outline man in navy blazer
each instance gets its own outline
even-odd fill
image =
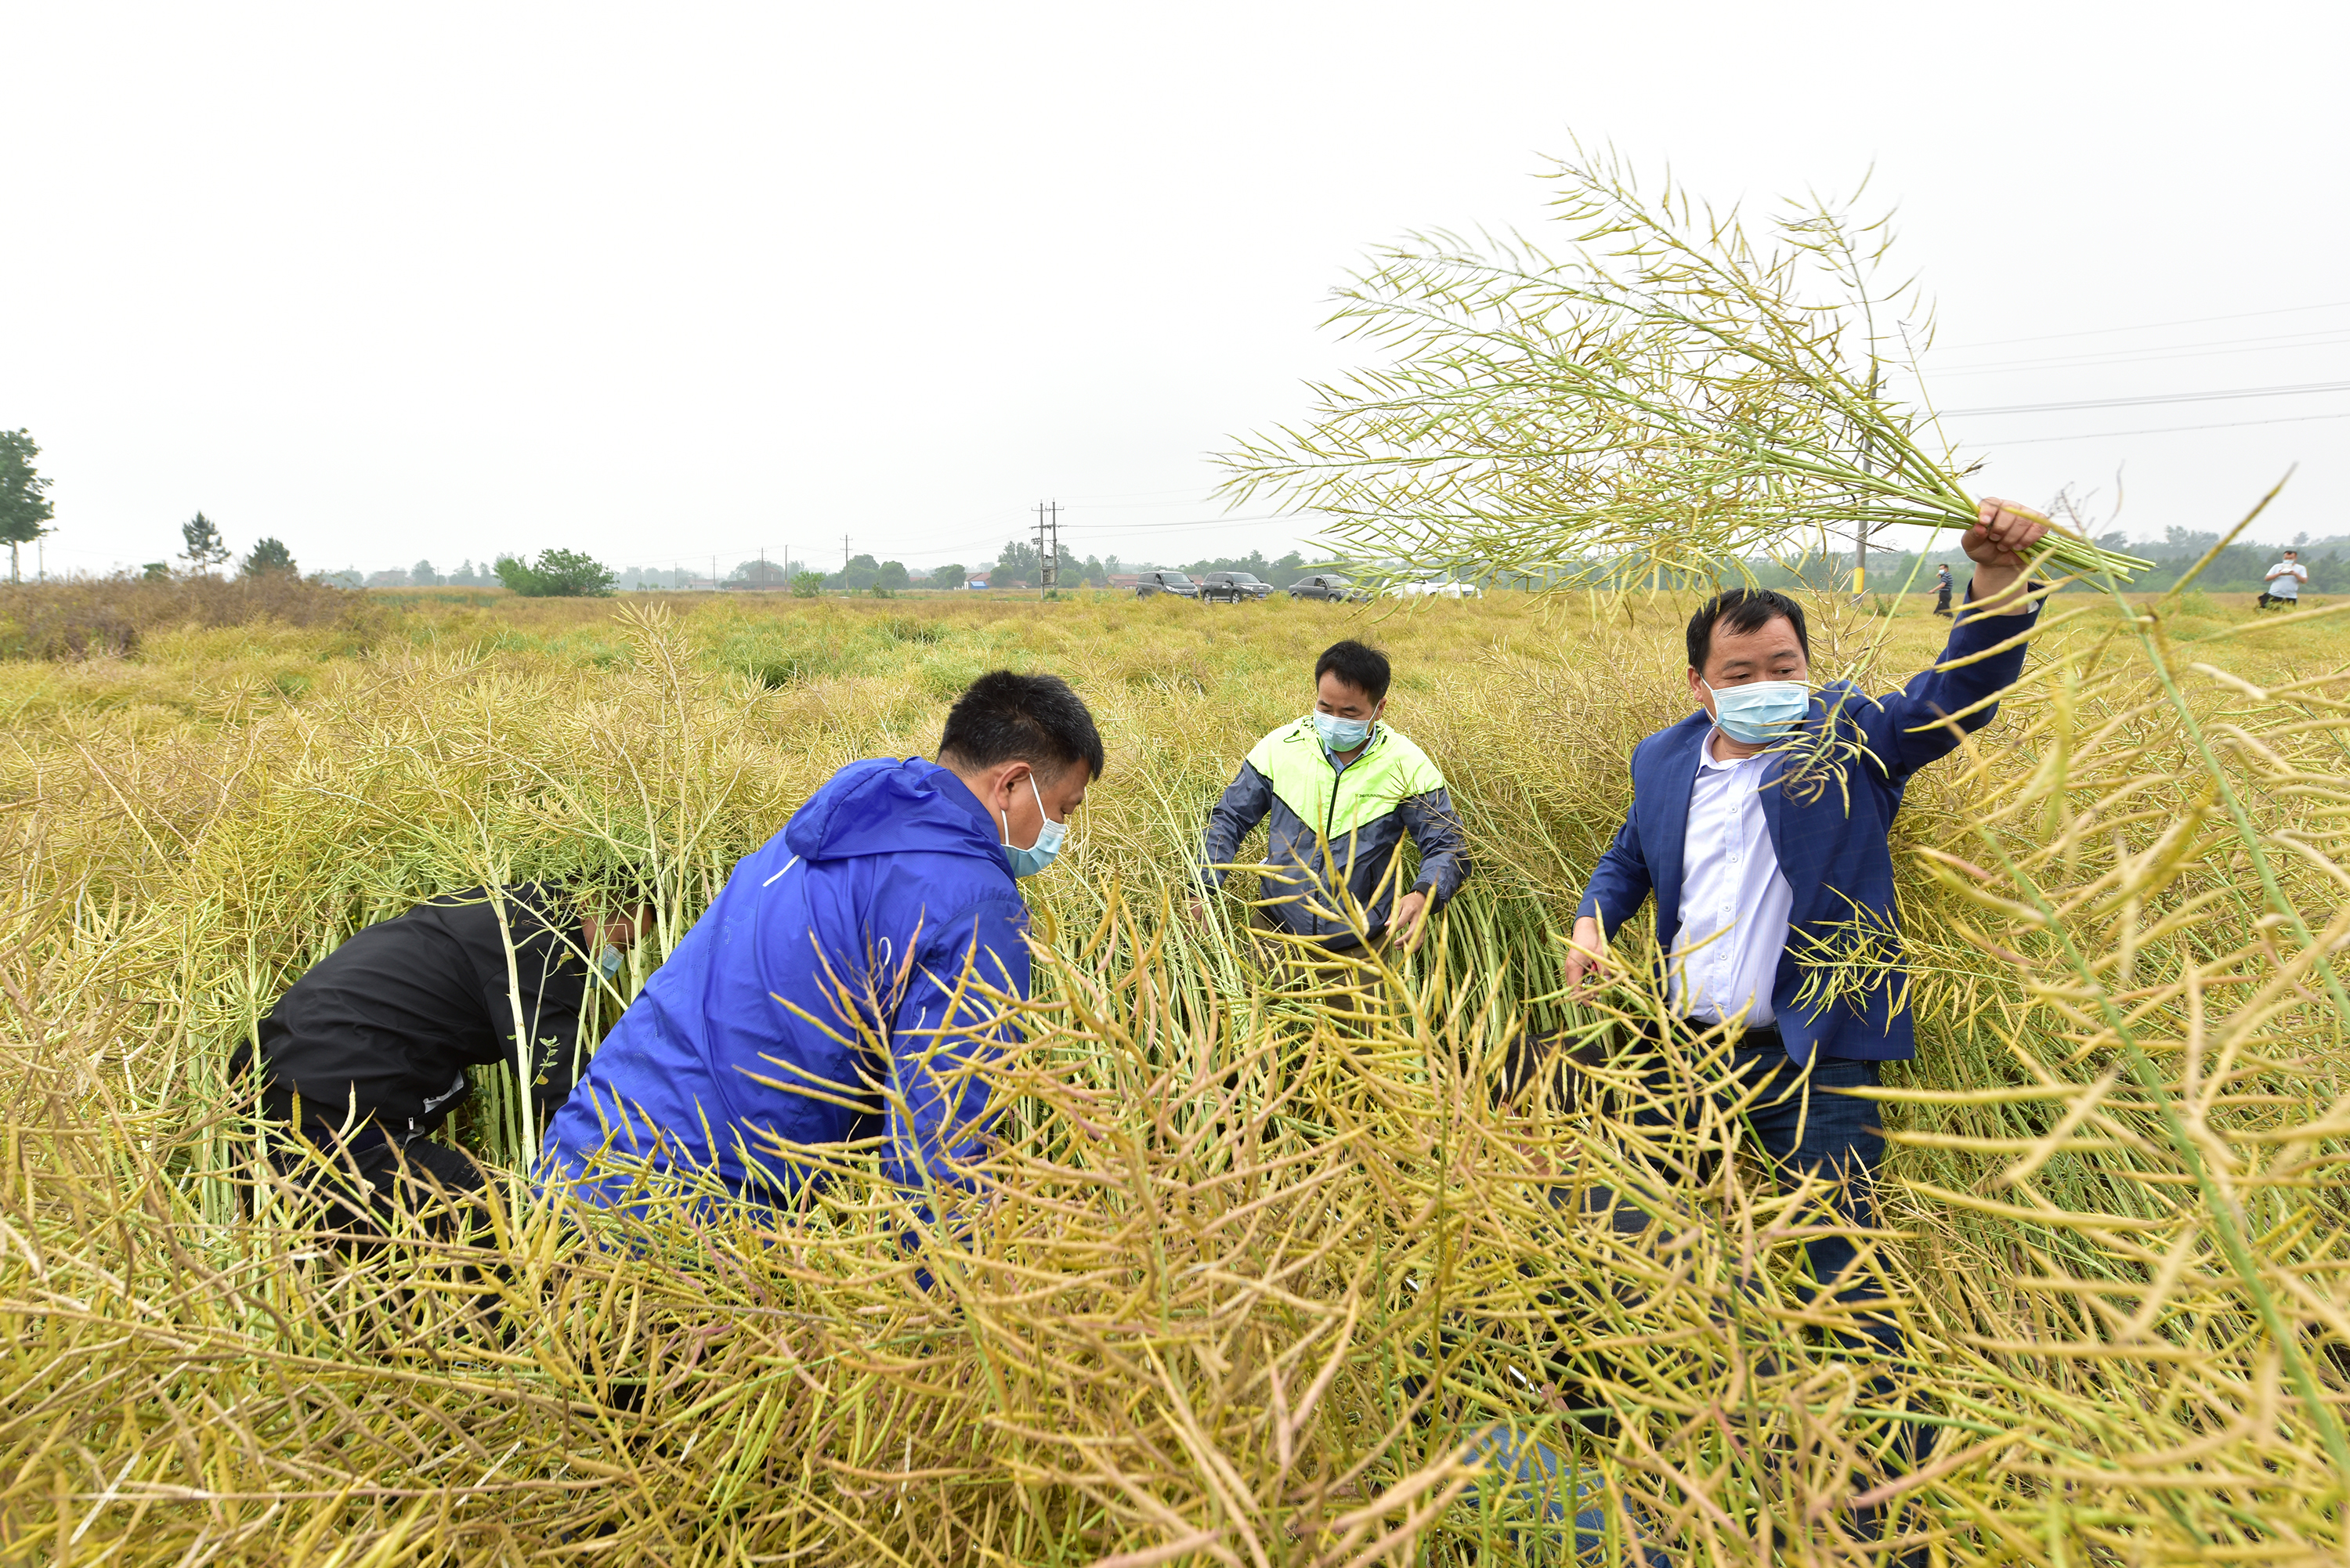
[[[1831,1091],[1877,1085],[1880,1063],[1913,1055],[1888,833],[1909,777],[1992,720],[1997,695],[2019,678],[2037,607],[2022,579],[2025,555],[2048,532],[2047,519],[2012,504],[1988,500],[1963,542],[1975,571],[1941,661],[1898,691],[1872,698],[1844,680],[1811,689],[1804,612],[1793,599],[1767,590],[1729,590],[1706,604],[1688,625],[1689,689],[1700,710],[1634,749],[1632,810],[1591,877],[1578,909],[1568,967],[1569,986],[1582,991],[1612,971],[1607,941],[1650,896],[1670,1008],[1692,1035],[1720,1029],[1736,1039],[1722,1090],[1761,1088],[1746,1117],[1784,1182],[1806,1173],[1839,1178],[1835,1204],[1850,1226],[1873,1223],[1870,1188],[1884,1148],[1874,1104]],[[1856,1243],[1838,1234],[1806,1242],[1814,1278],[1832,1285],[1855,1263]],[[1870,1336],[1898,1353],[1898,1331],[1879,1324]],[[1856,1276],[1844,1284],[1846,1301],[1875,1294]]]

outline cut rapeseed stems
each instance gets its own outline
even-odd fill
[[[1387,248],[1338,291],[1334,320],[1382,351],[1384,363],[1315,387],[1313,421],[1244,441],[1224,459],[1234,504],[1262,495],[1336,518],[1329,532],[1372,577],[1443,573],[1540,583],[1645,580],[1659,570],[1704,577],[1832,535],[1865,538],[1892,524],[1964,529],[1976,524],[1977,505],[1929,410],[1909,409],[1884,391],[1888,340],[1879,317],[1923,307],[1905,284],[1877,298],[1874,274],[1889,241],[1888,219],[1861,223],[1844,205],[1814,198],[1787,203],[1755,233],[1738,211],[1715,212],[1668,178],[1651,196],[1613,154],[1558,161],[1551,175],[1555,241],[1427,232]],[[2044,559],[2064,573],[2122,575],[2148,565],[2060,530],[2045,545]]]

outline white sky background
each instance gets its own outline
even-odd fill
[[[2341,5],[1393,5],[151,7],[0,2],[10,219],[0,239],[0,427],[29,426],[57,485],[48,568],[98,570],[173,555],[181,522],[202,507],[239,552],[275,534],[307,568],[398,566],[567,545],[619,566],[732,566],[762,547],[837,567],[844,531],[855,551],[922,566],[985,560],[1054,496],[1076,552],[1170,561],[1292,543],[1297,524],[1213,522],[1209,452],[1305,407],[1300,383],[1357,358],[1319,326],[1329,288],[1367,248],[1408,228],[1536,222],[1539,160],[1577,132],[1721,200],[1849,186],[1870,163],[1940,311],[1942,345],[2044,338],[1936,356],[1939,400],[1957,408],[2350,381],[2350,24]],[[2039,504],[2069,481],[2108,507],[2123,471],[2131,535],[2227,527],[2293,462],[2302,468],[2253,537],[2350,533],[2350,391],[1956,421],[1991,457],[1974,485]],[[2022,359],[2168,350],[2173,356],[1950,374]],[[2075,439],[2081,433],[2288,419],[2296,422]]]

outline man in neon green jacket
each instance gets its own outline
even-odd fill
[[[1428,912],[1447,903],[1471,872],[1462,830],[1440,771],[1420,749],[1382,722],[1391,670],[1385,655],[1350,639],[1326,649],[1315,664],[1316,700],[1312,712],[1269,733],[1253,748],[1211,815],[1200,875],[1206,889],[1215,888],[1258,822],[1269,822],[1261,893],[1263,913],[1274,929],[1316,940],[1335,953],[1394,937],[1407,950],[1419,941]],[[1419,867],[1407,892],[1390,871],[1395,854],[1408,834],[1419,852]]]

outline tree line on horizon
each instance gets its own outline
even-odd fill
[[[895,560],[881,561],[869,554],[855,555],[839,572],[822,573],[801,561],[760,557],[743,560],[720,579],[721,587],[819,592],[854,592],[961,589],[976,581],[993,589],[1038,587],[1043,559],[1035,545],[1014,539],[1000,549],[993,559],[971,566],[956,561],[921,570]],[[1212,571],[1248,571],[1280,589],[1327,563],[1310,563],[1295,549],[1270,561],[1257,549],[1243,556],[1204,557],[1173,566],[1195,577]],[[1126,562],[1114,554],[1066,558],[1060,587],[1107,588],[1116,577],[1163,566],[1156,560]],[[624,566],[614,575],[618,587],[655,590],[707,589],[711,577],[688,569]]]
[[[407,566],[363,574],[355,568],[310,573],[312,580],[346,588],[503,587],[526,597],[601,595],[619,587],[646,589],[709,587],[712,580],[681,568],[606,567],[584,552],[548,547],[534,562],[512,554],[478,565],[469,557],[444,573],[427,557]],[[853,556],[838,572],[822,573],[803,562],[759,557],[742,561],[716,586],[733,588],[785,589],[800,594],[956,589],[976,583],[995,589],[1036,587],[1043,561],[1036,545],[1013,538],[989,561],[968,566],[957,561],[921,570],[868,554]],[[49,480],[34,466],[41,450],[26,430],[0,431],[0,543],[9,545],[11,581],[21,581],[20,548],[55,532]],[[146,562],[132,575],[149,579],[212,573],[234,560],[238,576],[301,575],[289,547],[275,536],[262,536],[238,559],[213,521],[200,510],[180,528],[183,546],[174,559]],[[2099,534],[2094,543],[2108,550],[2134,549],[2157,564],[2135,578],[2133,587],[2151,591],[2168,587],[2219,542],[2219,533],[2170,526],[2161,541],[2131,541],[2120,531]],[[1930,590],[1937,565],[1964,572],[1963,552],[1950,548],[1936,551],[1870,550],[1867,577],[1875,591]],[[2238,543],[2220,551],[2197,581],[2211,592],[2259,592],[2282,545]],[[1216,571],[1246,571],[1279,589],[1335,563],[1309,561],[1295,548],[1274,560],[1253,548],[1247,555],[1195,558],[1175,567],[1194,577]],[[1850,558],[1833,550],[1801,561],[1757,560],[1749,568],[1761,586],[1838,590],[1850,584]],[[2350,535],[2311,539],[2304,531],[2294,541],[2313,594],[2350,593]],[[1060,587],[1104,588],[1128,572],[1163,568],[1158,561],[1124,562],[1112,555],[1065,558]]]

